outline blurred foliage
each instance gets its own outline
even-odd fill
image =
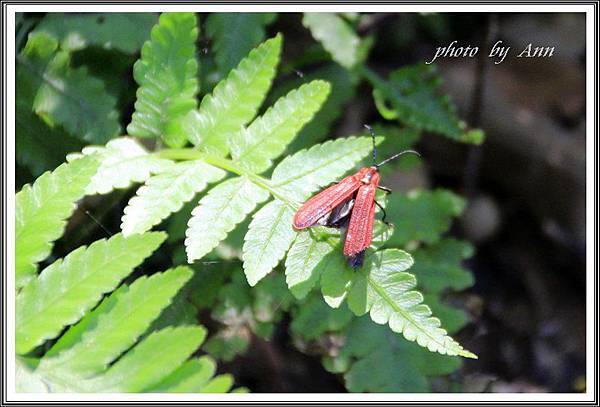
[[[213,41],[215,50],[215,60],[221,75],[225,75],[237,65],[248,53],[265,39],[266,33],[265,28],[277,18],[277,13],[210,13],[206,19],[205,26],[207,34]]]
[[[53,227],[33,252],[24,256],[24,286],[38,282],[36,266],[59,236],[76,200],[84,195],[102,194],[144,183],[126,206],[122,228],[126,239],[149,235],[152,226],[168,231],[168,240],[154,255],[164,268],[194,260],[190,274],[156,308],[139,304],[144,321],[128,341],[138,342],[112,369],[102,371],[109,389],[128,367],[137,372],[117,384],[127,391],[227,391],[233,382],[228,375],[211,380],[216,365],[209,357],[187,358],[203,340],[185,343],[186,328],[201,321],[210,328],[202,349],[217,360],[230,361],[245,353],[255,336],[269,340],[285,318],[290,318],[289,334],[296,349],[320,356],[327,371],[342,375],[348,391],[389,392],[431,392],[431,378],[443,376],[447,390],[456,388],[446,376],[460,367],[459,357],[434,354],[426,349],[469,355],[440,328],[434,312],[449,333],[455,333],[469,321],[466,314],[446,301],[455,292],[472,286],[473,278],[461,263],[474,253],[471,244],[445,236],[466,205],[463,198],[446,189],[397,192],[382,200],[393,229],[377,221],[373,248],[364,270],[349,271],[341,254],[339,231],[322,228],[298,234],[290,230],[291,217],[299,202],[362,164],[370,165],[371,141],[353,115],[355,104],[367,104],[380,115],[372,125],[377,138],[380,160],[396,152],[418,147],[420,139],[438,134],[457,142],[480,144],[484,134],[462,122],[449,98],[439,93],[440,77],[432,64],[397,65],[388,76],[369,68],[371,55],[384,38],[369,32],[378,14],[326,13],[298,15],[269,13],[156,14],[146,13],[17,15],[17,175],[26,181],[62,164],[70,152],[69,167],[93,157],[99,166],[86,185],[71,184],[82,191],[64,195],[65,207],[53,215]],[[149,294],[169,286],[146,270],[135,280],[103,290],[114,293],[58,325],[71,327],[56,341],[58,332],[37,335],[46,345],[19,359],[21,376],[29,389],[36,385],[49,387],[45,373],[61,380],[77,372],[71,363],[61,370],[51,363],[52,346],[82,337],[91,320],[114,311],[111,307],[136,287],[146,283]],[[400,15],[404,28],[388,35],[409,46],[418,29],[437,39],[448,36],[447,21],[439,14]],[[381,169],[384,175],[424,164],[425,159],[407,155]],[[160,363],[171,368],[159,375],[143,363],[150,348],[165,347]],[[68,187],[46,173],[34,184],[52,191]],[[51,385],[49,390],[102,390],[97,383],[81,389]],[[124,212],[119,206],[105,210],[120,219]],[[360,137],[347,137],[346,121]],[[397,317],[408,318],[404,326],[398,326]],[[178,355],[176,346],[189,350]],[[117,137],[125,128],[129,137]],[[222,169],[236,176],[225,178]]]

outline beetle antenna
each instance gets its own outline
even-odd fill
[[[405,154],[411,153],[421,157],[421,156],[417,151],[411,150],[405,150],[390,157],[386,159],[380,163],[374,166],[378,168],[391,161]]]
[[[373,166],[376,166],[376,151],[375,134],[371,126],[364,124],[364,126],[370,133],[372,140],[373,147],[372,152]]]

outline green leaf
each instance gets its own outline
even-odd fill
[[[120,129],[118,113],[115,109],[116,99],[106,92],[103,82],[88,74],[86,67],[73,69],[70,65],[70,54],[64,51],[55,52],[57,47],[56,40],[41,31],[32,33],[22,54],[17,58],[20,81],[29,81],[35,96],[33,102],[33,110],[52,127],[61,125],[72,135],[92,143],[104,143],[119,133]]]
[[[211,337],[202,348],[208,352],[216,358],[229,361],[239,354],[245,352],[249,344],[252,332],[262,338],[269,339],[274,331],[275,325],[282,317],[293,299],[289,293],[282,274],[273,274],[262,280],[254,287],[249,286],[241,270],[235,270],[229,283],[219,289],[219,300],[212,310],[211,318],[224,325],[221,329]]]
[[[55,168],[65,161],[65,157],[70,153],[81,150],[85,144],[80,140],[71,136],[60,127],[56,127],[52,128],[43,123],[39,117],[31,110],[31,104],[28,108],[22,109],[19,103],[20,99],[17,88],[17,108],[15,116],[15,130],[16,134],[15,139],[16,146],[15,150],[17,163],[26,167],[31,171],[32,175],[37,177],[46,171]],[[18,79],[16,82],[18,88],[20,83]]]
[[[295,213],[288,205],[276,199],[261,208],[254,216],[244,240],[243,251],[243,265],[245,274],[249,284],[253,287],[272,270],[285,255],[296,236],[292,226],[292,219]]]
[[[104,391],[113,392],[142,392],[152,388],[172,373],[200,346],[206,335],[206,330],[199,326],[183,326],[185,327],[168,328],[152,333],[121,358],[98,380],[101,386],[106,386]]]
[[[102,315],[106,311],[111,310],[117,302],[117,300],[121,294],[125,293],[130,288],[125,284],[124,283],[109,295],[105,296],[99,304],[91,311],[87,312],[83,318],[75,324],[69,327],[58,339],[44,355],[44,359],[49,359],[57,355],[61,352],[65,351],[72,347],[81,341],[82,335],[96,324],[98,320],[98,316]]]
[[[196,23],[196,16],[192,13],[165,13],[160,16],[159,23],[152,29],[151,40],[147,41],[142,48],[141,57],[134,65],[134,78],[139,85],[132,121],[126,129],[131,136],[161,138],[169,147],[182,147],[187,141],[187,137],[181,126],[181,119],[196,107],[196,95],[198,91],[196,51],[195,44],[198,34]]]
[[[192,212],[192,216],[188,223],[185,242],[187,256],[190,263],[201,258],[217,246],[235,226],[244,220],[249,213],[253,211],[257,204],[268,199],[269,195],[265,190],[257,186],[245,177],[236,177],[223,182],[211,189],[200,201],[198,205]]]
[[[461,309],[455,308],[449,305],[442,300],[439,293],[431,294],[424,292],[424,301],[431,309],[433,314],[437,316],[444,324],[445,329],[451,334],[457,332],[468,323],[468,315]]]
[[[348,69],[352,68],[356,64],[358,57],[358,48],[360,43],[360,39],[349,25],[340,17],[334,13],[318,12],[320,13],[304,13],[302,24],[310,30],[313,37],[322,44],[325,49],[330,53],[334,61]]]
[[[359,318],[352,322],[347,332],[345,343],[334,360],[330,359],[325,364],[330,366],[343,365],[350,362],[349,366],[343,370],[346,387],[353,392],[405,392],[412,393],[432,391],[428,377],[433,376],[447,375],[458,369],[461,363],[458,358],[429,352],[413,343],[403,340],[384,327],[375,326],[366,318]]]
[[[169,393],[186,393],[199,392],[204,388],[216,371],[216,363],[209,357],[205,356],[197,359],[191,359],[186,362],[155,386],[147,390],[148,392]]]
[[[246,327],[234,325],[233,326],[223,328],[218,332],[210,337],[203,346],[203,350],[205,351],[213,357],[224,362],[230,362],[235,359],[238,355],[244,354],[247,350],[250,343],[251,335]]]
[[[68,161],[85,156],[94,154],[101,160],[101,164],[97,172],[92,178],[86,189],[86,195],[105,194],[115,189],[122,189],[127,188],[132,184],[146,181],[151,175],[167,171],[173,167],[174,163],[170,160],[162,159],[148,153],[145,148],[134,139],[129,137],[119,137],[109,142],[104,146],[89,146],[84,148],[81,153],[70,154],[67,158]]]
[[[375,219],[373,227],[373,234],[372,236],[371,247],[375,249],[380,249],[389,239],[393,234],[394,229],[394,225],[392,224],[387,225],[380,220],[379,219]],[[377,201],[381,204],[386,201],[383,199]],[[377,217],[379,212],[376,212]]]
[[[289,288],[292,293],[296,298],[301,299],[305,297],[312,288],[320,276],[318,273],[320,269],[316,267],[325,256],[333,250],[332,246],[326,242],[316,240],[311,235],[309,231],[303,231],[298,234],[293,244],[286,257],[285,266],[286,281]]]
[[[151,13],[86,13],[82,14],[64,13],[53,13],[46,14],[42,20],[36,27],[36,32],[44,32],[50,34],[58,40],[62,49],[70,52],[80,50],[90,46],[97,46],[107,49],[115,49],[130,54],[137,52],[148,37],[151,29],[157,19],[155,14]]]
[[[460,215],[464,209],[465,203],[464,199],[450,191],[441,189],[431,191],[416,191],[406,194],[392,194],[389,198],[386,210],[388,218],[395,224],[394,233],[389,241],[389,245],[404,245],[411,241],[418,240],[430,243],[438,241],[441,235],[449,229],[453,217]]]
[[[191,112],[186,118],[188,128],[188,137],[193,144],[209,151],[214,151],[221,155],[228,154],[227,135],[236,132],[254,118],[266,95],[274,78],[281,51],[282,36],[278,35],[252,50],[248,56],[241,61],[237,68],[231,71],[225,80],[220,81],[211,93],[204,96],[198,111]]]
[[[171,302],[152,323],[146,332],[148,333],[160,330],[170,326],[174,326],[193,325],[197,323],[197,319],[198,307],[190,301],[189,292],[191,281],[189,281],[177,294],[172,300]],[[203,279],[205,270],[202,270],[202,273],[196,273],[197,270],[192,269],[195,275],[199,274]]]
[[[288,93],[285,97],[281,98],[260,117],[254,120],[248,128],[240,130],[229,139],[232,156],[244,169],[257,173],[263,172],[272,165],[272,160],[278,157],[284,151],[286,146],[319,109],[329,93],[330,85],[324,81],[316,80]]]
[[[143,235],[135,235],[125,239],[120,233],[107,240],[98,240],[88,247],[80,247],[62,259],[56,261],[42,271],[39,277],[25,286],[16,298],[16,349],[18,354],[25,354],[48,339],[55,338],[64,326],[75,323],[100,300],[103,294],[114,290],[121,280],[131,273],[132,269],[140,263],[156,249],[167,236],[163,233],[148,233]]]
[[[103,372],[109,364],[114,360],[124,351],[130,348],[145,331],[153,320],[157,318],[161,310],[168,306],[175,295],[192,276],[192,270],[187,267],[180,267],[148,277],[144,276],[139,278],[128,288],[116,291],[108,298],[106,306],[87,314],[81,322],[88,326],[79,336],[79,340],[55,357],[44,357],[38,368],[48,370],[62,370],[69,374],[86,377]],[[81,331],[76,325],[70,328],[76,331]]]
[[[16,287],[20,288],[36,275],[37,268],[36,264],[46,258],[52,250],[53,242],[62,235],[66,222],[76,207],[75,203],[84,196],[85,189],[96,170],[99,164],[95,157],[86,157],[67,164],[63,164],[52,172],[45,173],[36,180],[32,186],[26,184],[20,192],[16,194],[15,236],[16,256],[15,273],[16,277]]]
[[[306,74],[302,77],[290,82],[290,86],[288,90],[299,86],[302,83],[317,79],[325,80],[331,84],[331,94],[310,122],[302,129],[298,135],[288,147],[288,151],[297,151],[303,148],[307,148],[331,136],[332,132],[332,127],[343,111],[355,95],[356,85],[349,71],[336,64],[330,64]]]
[[[282,191],[288,196],[300,201],[304,201],[314,192],[338,180],[349,170],[355,168],[358,163],[372,151],[372,140],[367,137],[349,137],[329,141],[314,146],[307,150],[302,150],[291,156],[286,157],[274,170],[271,179],[273,187]]]
[[[469,287],[474,283],[472,274],[461,266],[462,261],[467,258],[472,256],[473,252],[473,246],[467,242],[451,239],[444,239],[431,245],[420,248],[413,253],[415,263],[411,271],[417,278],[420,287],[426,291],[432,293],[437,293],[447,288],[459,291]]]
[[[29,71],[19,64],[16,71],[16,105],[15,124],[16,158],[18,163],[28,167],[33,175],[37,177],[46,170],[55,168],[65,161],[67,153],[80,150],[84,146],[83,141],[67,134],[61,126],[50,127],[37,116],[33,110],[33,104],[38,90],[41,85],[41,79],[32,77]],[[47,44],[46,48],[38,52],[38,60],[31,62],[37,65],[45,67],[48,62],[50,54],[54,51],[55,44]],[[28,46],[33,47],[34,39]],[[42,37],[42,41],[47,40]]]
[[[233,378],[230,374],[226,374],[215,377],[199,392],[204,393],[223,393],[228,392],[231,388],[233,384]]]
[[[342,329],[353,319],[353,315],[347,308],[333,309],[326,304],[318,295],[310,295],[306,301],[298,306],[292,314],[293,318],[290,328],[293,335],[300,337],[308,341],[315,340],[329,332],[336,332]]]
[[[352,269],[346,266],[346,259],[344,258],[341,245],[338,245],[318,263],[314,272],[321,275],[321,289],[325,302],[331,307],[338,308],[347,296],[352,284],[355,274]]]
[[[226,74],[237,65],[240,61],[244,57],[265,38],[265,26],[271,23],[276,17],[276,13],[212,13],[207,17],[205,25],[207,34],[213,39],[216,56],[216,60],[219,70],[222,75]]]
[[[417,284],[414,275],[404,272],[414,264],[411,256],[406,252],[396,249],[388,249],[369,256],[365,262],[365,269],[356,274],[348,295],[348,305],[355,314],[360,315],[370,311],[370,316],[373,321],[379,324],[388,324],[394,332],[402,333],[407,340],[413,341],[433,352],[437,352],[441,354],[456,355],[472,358],[477,358],[474,354],[465,350],[458,343],[448,336],[446,330],[440,328],[440,320],[431,316],[431,309],[423,303],[423,295],[413,290]]]
[[[340,240],[332,251],[322,258],[320,262],[316,265],[314,273],[321,276],[320,284],[323,297],[326,303],[333,308],[338,308],[346,298],[356,276],[355,271],[347,266],[347,259],[343,256],[342,243]],[[375,220],[373,231],[373,239],[371,244],[371,248],[378,249],[386,243],[393,229],[393,225],[389,226],[378,220]],[[379,201],[384,203],[384,200]]]
[[[138,189],[136,195],[129,201],[128,205],[124,210],[121,227],[124,235],[145,232],[182,207],[184,203],[190,200],[199,192],[206,188],[209,183],[215,182],[225,177],[226,172],[197,160],[174,164],[170,170],[151,177],[146,181],[145,185]]]
[[[434,65],[419,64],[404,67],[392,72],[388,81],[383,80],[370,71],[365,69],[364,73],[374,86],[373,96],[380,112],[386,119],[397,119],[402,123],[419,129],[438,133],[456,141],[478,144],[482,142],[482,133],[470,134],[465,132],[465,124],[461,122],[456,114],[456,109],[447,96],[439,96],[437,92],[441,82]]]
[[[184,361],[199,346],[207,332],[201,327],[187,326],[176,328],[169,328],[156,332],[145,338],[123,356],[107,371],[88,379],[83,379],[77,376],[64,375],[62,371],[37,369],[37,359],[17,357],[17,391],[39,393],[58,392],[62,393],[69,392],[111,392],[225,392],[231,387],[232,379],[229,375],[219,376],[210,380],[214,373],[214,362],[206,357]]]

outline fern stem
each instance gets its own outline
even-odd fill
[[[245,176],[258,186],[266,190],[275,198],[283,202],[296,211],[299,207],[299,204],[293,200],[283,195],[277,190],[270,185],[270,181],[260,176],[245,170],[237,166],[235,162],[229,159],[205,153],[193,148],[172,148],[158,151],[154,153],[157,157],[168,159],[188,161],[193,160],[201,160],[206,163],[222,169],[240,176]]]
[[[301,206],[296,202],[283,195],[278,191],[269,185],[269,181],[257,175],[253,174],[246,174],[251,180],[253,182],[257,185],[268,191],[272,196],[281,201],[287,205],[295,211]]]

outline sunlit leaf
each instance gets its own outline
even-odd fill
[[[180,289],[192,277],[192,271],[186,267],[179,267],[174,269],[148,277],[144,276],[136,280],[131,286],[115,291],[108,299],[104,306],[91,312],[80,322],[88,327],[78,336],[79,340],[56,356],[50,358],[46,356],[40,365],[39,369],[50,370],[63,370],[68,374],[86,377],[101,373],[105,370],[109,363],[116,359],[122,352],[130,348],[148,327],[153,320],[157,318],[161,310],[165,308]],[[70,328],[78,332],[82,330],[76,325]]]
[[[332,246],[326,242],[315,240],[307,230],[298,234],[286,257],[285,266],[286,282],[292,293],[298,298],[304,298],[321,276],[317,273],[320,269],[316,267],[319,263],[327,254],[333,250]]]
[[[16,297],[16,349],[18,354],[25,354],[48,339],[56,337],[64,326],[75,323],[101,299],[102,295],[115,289],[122,279],[131,273],[133,268],[154,251],[167,236],[163,233],[154,232],[125,238],[119,233],[108,240],[98,240],[88,247],[81,247],[72,252],[63,259],[59,259],[43,270],[38,278],[29,282]]]
[[[174,164],[169,170],[149,178],[130,201],[124,211],[121,228],[125,236],[135,233],[143,233],[182,207],[184,203],[190,200],[210,183],[215,182],[225,177],[226,173],[201,161],[191,161]]]
[[[188,223],[185,242],[187,257],[189,263],[201,258],[217,246],[237,224],[243,221],[249,213],[253,211],[257,204],[266,200],[269,196],[268,192],[257,186],[245,177],[236,177],[223,182],[210,190],[200,201],[197,207],[193,210],[192,215]]]
[[[102,162],[86,189],[86,195],[105,194],[115,189],[128,188],[133,183],[145,182],[153,174],[164,172],[172,168],[174,164],[172,161],[153,156],[140,144],[135,139],[128,137],[119,137],[111,141],[104,146],[89,146],[84,148],[81,153],[74,153],[66,157],[68,161],[88,155],[95,155]]]
[[[341,17],[334,13],[319,12],[317,13],[304,13],[303,20],[303,25],[310,29],[313,36],[316,40],[320,41],[323,46],[332,56],[333,60],[347,68],[352,68],[358,60],[358,48],[360,40],[351,27]]]
[[[296,234],[292,228],[293,210],[286,204],[278,200],[274,200],[261,208],[254,216],[244,240],[243,251],[244,271],[249,284],[253,286],[270,272],[279,263],[294,240]]]
[[[90,156],[60,166],[52,172],[46,172],[35,181],[33,185],[25,185],[20,192],[16,194],[15,217],[15,229],[16,261],[15,268],[17,289],[22,287],[36,275],[37,263],[45,259],[51,252],[54,241],[62,235],[67,219],[74,211],[76,202],[84,196],[86,187],[95,173],[99,165],[96,157]]]
[[[229,134],[236,132],[254,118],[264,99],[274,77],[281,50],[282,37],[278,36],[269,40],[250,52],[248,56],[242,60],[238,66],[228,74],[227,78],[218,83],[212,92],[203,98],[199,110],[191,112],[186,116],[184,126],[192,143],[204,149],[224,155],[228,152],[227,138]]]
[[[230,144],[232,156],[238,163],[246,169],[258,173],[263,172],[272,165],[272,160],[278,157],[305,124],[309,121],[325,100],[329,92],[330,85],[323,81],[317,80],[292,91],[280,99],[261,116],[254,120],[249,127],[238,132],[230,138]]]
[[[414,289],[416,285],[416,277],[404,271],[412,266],[413,260],[409,254],[397,249],[389,249],[372,254],[365,260],[366,266],[353,280],[348,296],[348,305],[355,314],[360,315],[369,312],[372,320],[379,324],[388,324],[394,332],[402,333],[405,338],[416,343],[432,352],[451,355],[458,355],[471,358],[477,358],[474,354],[463,349],[463,347],[447,335],[447,331],[440,327],[441,323],[439,319],[432,316],[431,309],[423,303],[423,295]]]
[[[195,44],[198,34],[196,16],[192,13],[163,13],[160,17],[159,24],[152,29],[151,39],[142,46],[141,59],[134,64],[134,77],[139,86],[132,121],[126,129],[131,136],[161,138],[168,146],[177,147],[186,144],[187,136],[181,125],[181,119],[197,107],[196,96],[198,89],[197,73],[198,65],[195,55],[196,51]]]

